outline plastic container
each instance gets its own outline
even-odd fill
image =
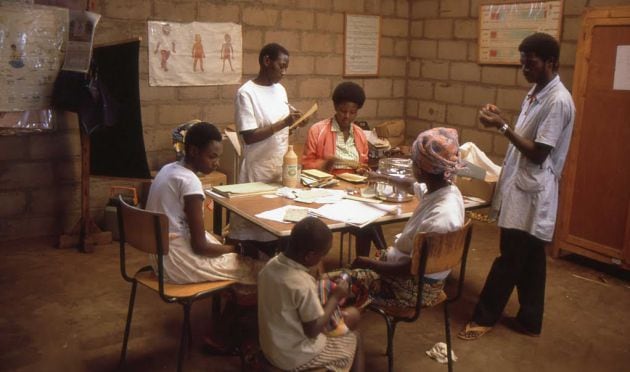
[[[288,187],[294,188],[298,186],[299,182],[298,162],[298,158],[296,154],[293,149],[293,145],[289,145],[286,153],[283,158],[282,181],[283,186]]]

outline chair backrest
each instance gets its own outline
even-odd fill
[[[439,272],[453,268],[461,262],[467,250],[470,243],[471,230],[472,224],[469,218],[461,229],[451,232],[443,234],[429,233],[420,233],[416,235],[412,255],[411,274],[415,276]],[[423,249],[427,249],[427,260],[424,272],[422,272],[421,261]]]
[[[167,255],[169,251],[168,227],[169,225],[167,215],[161,213],[153,212],[134,207],[128,204],[120,196],[118,211],[119,217],[120,239],[133,247],[146,253]],[[161,252],[158,251],[161,246]]]

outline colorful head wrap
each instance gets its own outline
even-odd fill
[[[459,157],[459,150],[458,135],[456,130],[451,128],[434,128],[420,133],[412,146],[412,158],[414,166],[430,174],[443,174],[445,180],[450,181],[454,175],[456,170],[461,167]]]

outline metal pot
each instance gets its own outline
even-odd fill
[[[390,158],[384,158],[379,160],[378,173],[384,174],[389,176],[402,178],[413,177],[412,164],[412,159]],[[376,194],[379,199],[395,202],[402,202],[407,201],[413,198],[413,194],[409,194],[405,190],[401,189],[396,185],[388,182],[378,182],[376,186]]]

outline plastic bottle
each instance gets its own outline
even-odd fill
[[[298,175],[298,158],[296,154],[293,149],[293,145],[289,145],[286,153],[283,158],[283,165],[282,180],[283,186],[287,187],[296,188],[299,182]]]

